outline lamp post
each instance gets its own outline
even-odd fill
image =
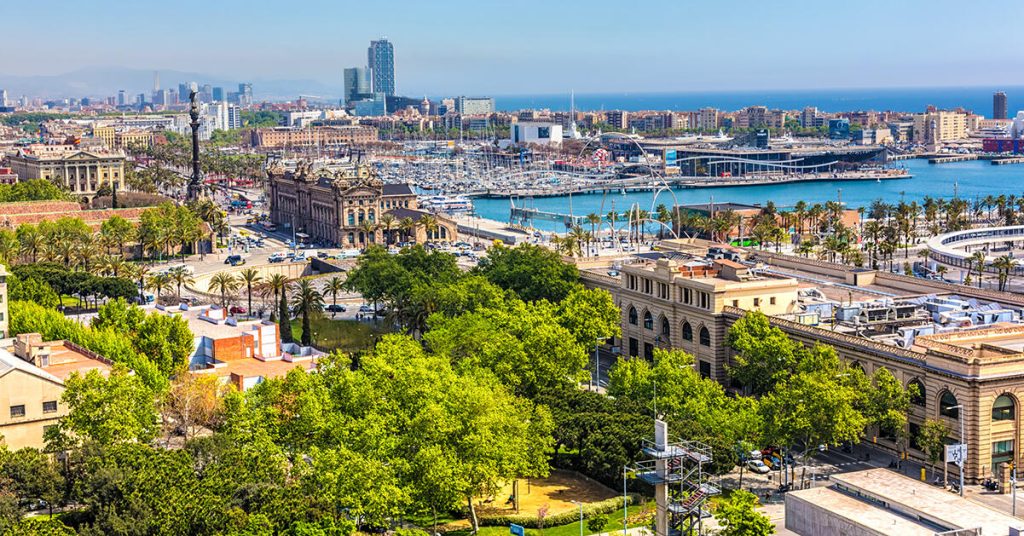
[[[964,436],[964,425],[962,412],[964,408],[962,404],[958,404],[958,405],[946,407],[946,410],[957,409],[957,416],[960,426],[960,433],[959,437],[961,446],[964,455],[960,461],[959,466],[960,473],[959,494],[962,498],[964,495],[964,465],[966,462],[966,442]]]
[[[580,518],[580,536],[584,536],[583,515],[583,502],[573,500],[572,502],[579,506]]]
[[[600,385],[600,372],[599,349],[600,344],[606,339],[604,338],[597,338],[595,342],[595,348],[594,352],[595,360],[595,369],[594,376],[592,382],[592,386],[595,391],[599,391]]]

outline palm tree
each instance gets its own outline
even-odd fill
[[[275,321],[277,316],[276,311],[280,302],[280,296],[285,290],[288,284],[288,277],[282,274],[275,274],[266,279],[266,288],[269,293],[273,293],[274,297],[274,307],[271,308],[270,320]]]
[[[1004,291],[1008,285],[1010,274],[1016,266],[1013,258],[1008,255],[1004,255],[993,260],[991,266],[997,270],[998,276],[998,291]]]
[[[219,293],[221,297],[221,307],[227,308],[227,294],[236,291],[239,287],[239,281],[231,274],[222,272],[214,275],[210,280],[208,286],[208,291]]]
[[[169,271],[168,274],[175,285],[177,290],[177,297],[181,299],[181,289],[183,285],[191,285],[195,283],[195,280],[189,272],[184,266],[177,266]]]
[[[384,231],[384,239],[387,246],[391,246],[391,231],[396,223],[396,218],[391,213],[386,213],[380,216],[379,221],[380,226]]]
[[[398,222],[398,226],[401,231],[405,234],[407,241],[412,240],[414,236],[414,232],[417,225],[415,221],[410,217],[405,217]]]
[[[38,254],[45,249],[47,242],[47,238],[34,226],[28,225],[24,225],[18,228],[18,237],[21,244],[22,254],[30,257],[32,263],[36,263],[38,259]]]
[[[428,242],[432,239],[430,238],[437,233],[439,226],[438,220],[433,215],[424,215],[418,220],[418,225],[424,229],[425,237],[425,241]],[[438,238],[437,236],[433,236],[434,239]]]
[[[157,296],[157,300],[159,301],[163,291],[171,289],[172,282],[171,277],[165,273],[158,273],[149,277],[147,283],[148,288],[155,291]]]
[[[244,284],[247,290],[248,306],[247,311],[249,315],[253,315],[252,304],[252,291],[253,285],[257,284],[262,281],[262,277],[259,272],[259,271],[253,268],[248,268],[243,270],[239,274],[240,280],[240,284]]]
[[[322,311],[324,306],[323,295],[312,286],[308,280],[301,280],[292,299],[292,306],[302,315],[302,331],[301,342],[303,346],[310,346],[312,343],[312,335],[310,315]]]
[[[364,245],[368,245],[376,242],[376,232],[378,227],[376,223],[367,219],[367,220],[362,221],[359,225],[360,230],[364,233],[365,239]]]
[[[977,282],[978,288],[982,288],[983,271],[984,273],[986,256],[983,250],[976,251],[968,258],[969,266],[973,266],[977,274],[978,278]],[[969,267],[968,274],[971,272]]]
[[[333,304],[337,305],[337,296],[344,291],[344,280],[341,278],[336,276],[328,280],[324,290],[324,294],[328,294],[332,296]]]

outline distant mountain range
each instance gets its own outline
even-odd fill
[[[83,97],[99,98],[116,95],[121,88],[133,96],[139,93],[145,93],[148,99],[152,92],[154,71],[150,70],[110,67],[81,68],[65,74],[24,76],[0,74],[0,89],[7,89],[9,98],[17,98],[24,95],[52,98]],[[343,92],[342,84],[334,85],[315,80],[263,79],[236,80],[208,74],[170,70],[158,70],[162,89],[177,88],[178,84],[193,81],[202,84],[224,87],[226,92],[237,91],[238,82],[249,82],[253,84],[254,97],[258,100],[293,100],[302,95],[335,101]]]

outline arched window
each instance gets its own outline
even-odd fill
[[[1005,394],[999,396],[995,401],[992,408],[992,420],[995,421],[1014,420],[1015,403],[1011,396]]]
[[[670,337],[670,325],[668,319],[662,315],[661,320],[661,335],[667,339]]]
[[[645,311],[643,317],[644,329],[654,330],[654,324],[653,317],[649,311]]]
[[[692,327],[689,322],[684,322],[682,329],[682,336],[683,340],[688,341],[693,341],[693,332]]]
[[[447,239],[448,237],[446,228],[442,226],[441,228],[440,226],[440,233],[441,239]]]
[[[365,211],[361,209],[360,208],[358,215],[358,223],[362,224],[364,222],[365,218]]]
[[[638,317],[637,312],[635,308],[631,306],[628,312],[628,320],[631,325],[637,325],[638,321]]]
[[[915,387],[916,387],[916,393],[911,392],[910,402],[915,405],[922,407],[926,407],[926,392],[924,384],[918,379],[913,379],[908,384],[908,391]]]
[[[703,346],[710,346],[711,343],[710,334],[706,327],[702,326],[699,333],[699,344]]]
[[[353,211],[349,210],[347,220],[348,218],[348,225],[350,226],[354,226],[355,224],[355,216]]]
[[[368,219],[372,224],[375,220],[375,212],[372,208],[368,212]]]
[[[959,410],[960,412],[959,404],[956,397],[948,390],[942,393],[939,403],[940,403],[939,411],[941,415],[955,419],[959,419]]]
[[[851,369],[855,369],[854,368],[858,370],[862,373],[866,372],[865,371],[862,365],[859,361],[854,361],[850,366]]]

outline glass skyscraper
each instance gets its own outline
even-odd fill
[[[382,93],[387,96],[395,96],[394,55],[393,45],[384,37],[379,40],[371,41],[368,51],[368,66],[371,72],[372,89],[373,93]]]
[[[343,78],[344,84],[344,100],[346,105],[354,101],[361,100],[372,96],[372,92],[370,78],[367,69],[358,67],[344,69],[344,74]]]

